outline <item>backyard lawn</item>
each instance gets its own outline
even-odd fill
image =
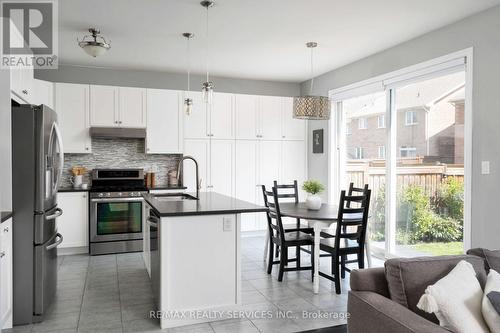
[[[437,242],[435,243],[421,243],[413,245],[406,245],[405,247],[421,252],[426,253],[433,255],[450,255],[463,254],[463,242]]]

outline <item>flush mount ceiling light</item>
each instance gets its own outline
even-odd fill
[[[190,33],[183,33],[182,36],[186,38],[187,42],[187,86],[186,97],[184,100],[184,110],[186,114],[186,115],[190,115],[192,111],[193,101],[189,96],[190,92],[190,70],[191,72],[190,63],[190,39],[194,37],[194,34]]]
[[[80,47],[89,55],[93,57],[99,56],[105,53],[111,48],[110,42],[108,43],[104,37],[100,35],[100,30],[96,28],[89,28],[88,30],[92,35],[85,35],[80,42],[77,38],[77,40]]]
[[[202,85],[202,93],[204,102],[211,105],[213,98],[214,86],[209,77],[209,8],[215,4],[215,1],[206,0],[199,3],[206,9],[206,81]]]
[[[327,120],[330,118],[330,114],[331,104],[328,97],[322,96],[313,96],[314,73],[313,54],[313,50],[319,45],[315,42],[309,42],[305,44],[311,51],[311,75],[310,94],[305,96],[295,97],[293,104],[293,118],[299,119],[320,120]]]

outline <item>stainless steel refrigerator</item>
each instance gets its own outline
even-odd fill
[[[57,282],[57,247],[62,241],[62,237],[57,231],[55,219],[63,213],[57,205],[57,193],[61,178],[64,160],[62,140],[58,125],[56,112],[44,105],[13,105],[12,110],[13,217],[13,323],[17,325],[42,321],[55,295]]]

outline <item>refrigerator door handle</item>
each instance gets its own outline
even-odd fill
[[[59,149],[59,164],[58,173],[55,184],[54,185],[54,193],[57,193],[60,183],[62,176],[64,165],[64,152],[61,133],[59,129],[58,123],[54,123],[53,125],[56,136],[57,142]]]
[[[55,213],[47,216],[44,218],[47,220],[51,220],[56,219],[56,218],[61,216],[62,214],[63,216],[63,210],[60,208],[56,208],[55,211]]]
[[[56,236],[57,237],[59,238],[56,242],[50,245],[46,246],[46,250],[48,251],[54,248],[55,248],[60,245],[63,241],[63,236],[59,233],[57,233]]]

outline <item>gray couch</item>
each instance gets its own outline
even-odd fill
[[[490,267],[496,270],[500,270],[500,251],[491,251],[483,249],[475,249],[468,251],[468,255],[392,259],[385,261],[385,268],[375,268],[352,271],[350,278],[351,289],[348,299],[348,311],[350,315],[348,322],[348,333],[355,333],[367,332],[376,333],[403,332],[421,333],[440,332],[444,333],[449,331],[440,327],[437,318],[432,314],[425,313],[416,307],[417,303],[427,287],[447,275],[459,261],[465,260],[471,263],[476,271],[479,282],[483,287]]]

